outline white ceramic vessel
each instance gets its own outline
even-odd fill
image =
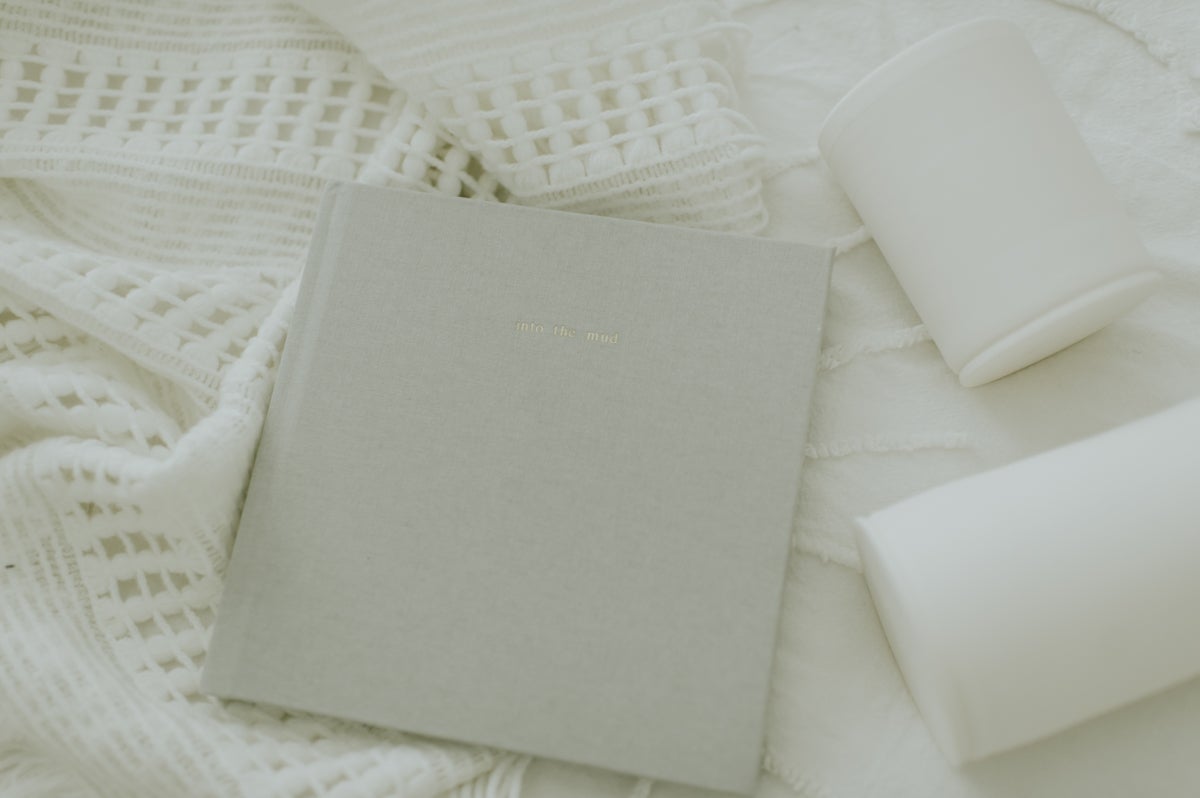
[[[1113,187],[1105,180],[1019,29],[1006,21],[980,20],[948,29],[908,49],[871,73],[837,104],[825,122],[818,141],[822,153],[918,311],[946,361],[967,387],[983,384],[1035,362],[1093,333],[1146,297],[1160,279]]]
[[[1200,415],[1200,398],[1069,446],[931,490],[860,520],[859,544],[870,589],[893,650],[913,696],[941,749],[955,762],[969,761],[1028,743],[1115,708],[1200,675]]]

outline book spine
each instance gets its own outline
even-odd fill
[[[305,266],[299,280],[294,309],[255,458],[262,458],[266,449],[287,449],[299,415],[299,403],[305,399],[304,385],[320,331],[330,284],[337,270],[336,254],[351,204],[347,184],[332,184],[324,195],[317,216]],[[239,563],[255,562],[258,558],[244,549],[267,548],[274,544],[262,528],[249,534],[263,492],[270,494],[270,486],[255,483],[271,476],[269,471],[251,477],[226,577],[226,593],[222,600],[202,675],[201,690],[222,696],[237,698],[237,681],[249,620],[254,615],[258,586],[238,576]],[[236,583],[241,594],[236,600],[227,601],[230,585]]]

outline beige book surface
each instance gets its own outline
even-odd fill
[[[757,778],[774,644],[829,278],[830,252],[804,245],[340,183],[329,190],[322,207],[252,475],[203,678],[207,692],[723,790],[749,792]]]

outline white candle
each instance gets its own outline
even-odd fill
[[[968,387],[986,383],[1033,363],[1089,335],[1146,297],[1160,279],[1114,189],[1106,182],[1018,28],[1004,21],[980,20],[948,29],[910,48],[870,74],[832,109],[818,140],[824,157],[877,243],[950,367]]]
[[[927,725],[949,760],[964,762],[1016,747],[1200,675],[1200,398],[1151,417],[1050,452],[928,491],[860,520],[859,544],[870,589],[897,661]]]

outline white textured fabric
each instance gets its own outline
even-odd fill
[[[395,84],[404,87],[457,142],[479,156],[483,169],[496,177],[514,201],[552,208],[735,231],[754,231],[765,223],[759,175],[763,142],[735,108],[730,69],[740,66],[744,29],[731,23],[720,6],[711,2],[523,0],[512,4],[470,0],[431,4],[361,0],[305,0],[304,5],[339,29]]]
[[[500,7],[387,2],[314,5],[342,34],[283,4],[0,3],[0,339],[0,795],[87,796],[513,794],[523,782],[525,796],[685,796],[683,788],[234,704],[222,708],[194,692],[253,441],[320,187],[330,176],[751,232],[763,226],[767,235],[839,246],[776,667],[761,797],[1190,795],[1200,783],[1200,685],[1190,684],[1024,750],[956,772],[937,753],[898,676],[859,574],[851,519],[930,486],[1114,426],[1200,393],[1200,8],[1187,0],[920,0],[735,3],[734,27],[709,5],[680,20],[661,4],[569,5],[565,28],[541,5],[531,27],[489,40]],[[1022,26],[1103,168],[1130,207],[1168,287],[1111,328],[1035,367],[978,390],[960,388],[812,148],[822,116],[867,71],[908,44],[957,21],[990,13]],[[628,22],[625,61],[598,33],[619,19]],[[595,97],[621,163],[617,169],[595,124]],[[549,95],[533,94],[536,70],[556,71]],[[534,144],[508,114],[519,104],[528,131],[549,131]],[[676,124],[694,127],[665,149],[663,136]],[[656,143],[630,146],[644,120]],[[639,171],[630,149],[663,160]],[[729,73],[742,66],[738,115]],[[516,63],[540,41],[551,54]],[[571,75],[575,58],[589,59],[587,75]],[[473,58],[507,49],[508,63]]]

